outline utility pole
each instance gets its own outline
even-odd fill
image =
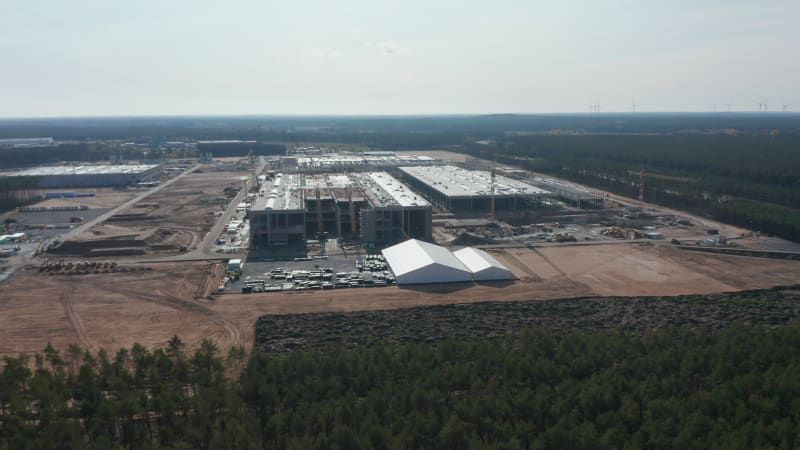
[[[320,244],[322,254],[325,255],[325,244],[323,224],[323,219],[321,199],[321,195],[319,186],[315,187],[316,201],[317,230],[318,239]]]

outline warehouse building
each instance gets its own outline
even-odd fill
[[[415,239],[411,239],[383,250],[382,253],[395,277],[398,285],[484,281],[513,280],[514,276],[510,270],[485,251],[469,247],[453,252],[444,247]]]
[[[406,182],[433,203],[452,212],[479,211],[487,211],[491,209],[491,175],[489,171],[471,170],[449,166],[420,166],[402,167],[398,169]],[[548,191],[530,184],[500,175],[495,176],[495,209],[498,211],[515,209],[533,205],[552,194]]]
[[[599,209],[604,208],[604,197],[602,193],[597,191],[591,190],[577,184],[551,178],[535,176],[528,179],[529,183],[551,192],[553,197],[579,208],[592,209]]]
[[[307,239],[336,238],[346,241],[358,240],[371,246],[382,246],[410,238],[431,239],[431,204],[412,192],[409,188],[386,172],[364,172],[347,174],[289,174],[277,173],[273,179],[265,179],[253,206],[248,213],[250,222],[251,248],[256,251],[289,246],[304,248]]]
[[[472,282],[472,273],[454,254],[444,247],[414,239],[411,239],[383,250],[382,253],[394,275],[397,285],[462,282]]]
[[[161,166],[151,164],[126,164],[124,165],[86,165],[64,166],[43,166],[19,171],[2,173],[0,176],[7,177],[33,177],[38,179],[37,187],[42,189],[55,188],[106,187],[133,185],[151,180],[161,175]]]
[[[466,247],[453,253],[471,272],[472,276],[475,281],[489,281],[510,280],[514,279],[512,272],[495,258],[486,252],[482,250],[470,247]]]
[[[285,162],[294,163],[296,170],[308,173],[323,172],[377,171],[405,166],[427,166],[441,163],[441,161],[426,155],[397,155],[393,152],[365,152],[361,153],[333,153],[314,155],[307,154],[285,159]]]

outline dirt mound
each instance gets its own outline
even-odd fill
[[[173,230],[165,228],[160,228],[156,230],[144,240],[149,245],[159,244],[169,240],[177,233]]]
[[[131,239],[126,236],[120,236],[103,239],[79,241],[68,241],[51,250],[51,253],[66,255],[96,255],[95,250],[101,250],[131,248],[141,248],[145,246],[144,241],[137,239]]]
[[[118,222],[141,221],[150,221],[162,219],[165,216],[155,215],[151,215],[143,213],[137,213],[135,214],[118,214],[111,217],[106,220],[108,222]]]
[[[461,233],[451,242],[453,245],[466,246],[476,245],[491,244],[496,242],[496,241],[471,233],[465,231]]]
[[[122,248],[98,249],[93,249],[86,253],[85,252],[85,256],[94,258],[95,257],[125,256],[142,255],[146,253],[144,248],[140,247],[136,248],[124,247]]]

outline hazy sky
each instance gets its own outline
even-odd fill
[[[630,111],[633,99],[643,111],[701,111],[731,103],[734,110],[758,110],[757,101],[768,101],[770,110],[781,110],[781,103],[800,111],[800,0],[606,0],[440,1],[434,0],[224,1],[184,0],[0,0],[0,117],[195,114],[407,114],[531,112],[584,112],[596,101],[604,111]]]

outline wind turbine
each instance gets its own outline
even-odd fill
[[[731,111],[731,104],[729,103],[726,104],[729,114]]]
[[[782,111],[784,112],[788,112],[788,109],[789,105],[787,104],[783,104],[782,107]]]
[[[639,106],[635,103],[636,102],[632,100],[632,110],[634,114],[636,111],[637,106]]]

